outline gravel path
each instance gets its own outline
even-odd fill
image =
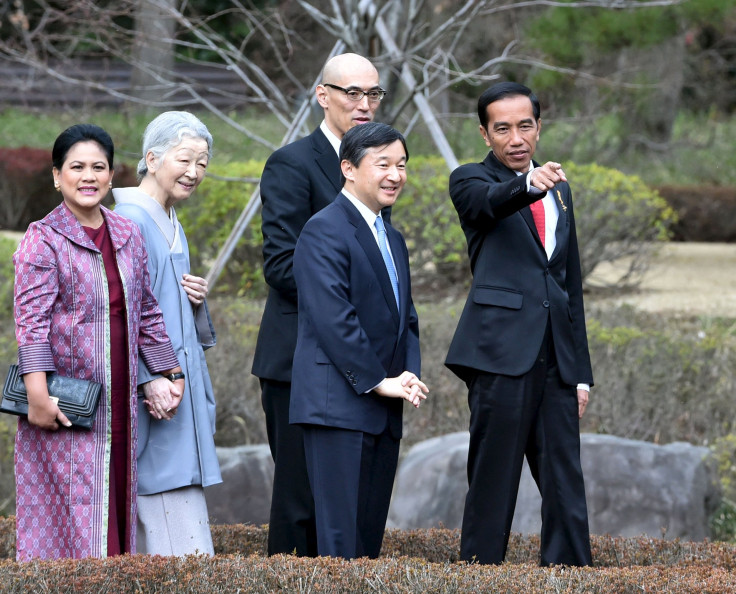
[[[608,291],[593,290],[590,295],[586,295],[586,302],[615,305],[628,304],[645,311],[714,316],[736,317],[736,244],[683,242],[664,245],[653,260],[638,289],[613,295]],[[609,279],[614,266],[607,265],[595,270],[591,276],[590,281]]]

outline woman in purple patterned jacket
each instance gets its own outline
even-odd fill
[[[95,557],[135,552],[137,401],[137,364],[139,353],[150,370],[171,376],[171,390],[175,406],[180,402],[184,382],[156,301],[150,290],[145,245],[136,225],[100,205],[112,184],[114,147],[109,135],[96,125],[82,124],[70,127],[57,138],[52,151],[54,187],[62,194],[63,202],[43,219],[30,225],[15,254],[15,315],[19,371],[23,376],[29,399],[29,418],[19,418],[15,457],[18,560]],[[100,382],[105,386],[91,431],[75,430],[47,393],[46,373],[55,371],[61,375]]]

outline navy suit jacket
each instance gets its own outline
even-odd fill
[[[291,381],[292,359],[297,339],[297,290],[293,272],[293,255],[297,240],[306,222],[316,213],[331,203],[342,188],[340,165],[337,154],[319,126],[308,136],[278,149],[267,159],[261,179],[262,220],[264,275],[269,290],[256,344],[252,373],[260,378],[286,382]],[[384,220],[390,221],[390,212],[384,212]]]
[[[261,179],[262,219],[264,275],[269,291],[258,335],[252,373],[261,378],[287,382],[291,380],[291,368],[297,333],[297,290],[292,268],[293,253],[299,234],[310,217],[332,202],[341,188],[339,159],[322,131],[318,127],[311,135],[276,150],[267,160]]]
[[[450,194],[467,240],[473,280],[469,295],[446,359],[446,365],[466,382],[478,371],[515,376],[528,372],[536,359],[549,321],[561,378],[566,384],[593,383],[585,324],[580,264],[571,192],[568,183],[558,183],[552,191],[559,211],[556,233],[556,247],[549,261],[537,232],[529,205],[540,197],[526,192],[526,175],[519,176],[504,165],[490,152],[483,162],[463,165],[455,170],[450,176]]]
[[[412,301],[407,248],[402,236],[390,224],[386,225],[387,236],[399,278],[401,309],[397,308],[389,277],[375,238],[363,217],[344,195],[339,194],[333,203],[314,216],[303,229],[294,254],[294,274],[299,293],[298,338],[293,361],[290,422],[321,425],[378,434],[388,426],[394,437],[401,437],[402,409],[403,400],[378,396],[370,390],[385,378],[397,376],[406,369],[420,375],[420,359],[417,315]]]

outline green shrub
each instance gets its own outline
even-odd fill
[[[13,234],[10,237],[0,236],[0,319],[13,319],[13,298],[14,276],[15,272],[12,257],[21,238],[21,234]]]
[[[669,227],[675,220],[675,213],[657,193],[646,186],[640,178],[594,164],[584,165],[565,163],[564,170],[572,186],[583,279],[587,279],[599,264],[616,262],[617,267],[605,282],[614,285],[634,283],[645,269],[657,243],[668,240]]]
[[[676,241],[705,242],[736,242],[736,187],[723,187],[699,184],[682,186],[666,185],[657,187],[658,192],[676,212],[677,220],[672,227],[672,239]]]
[[[402,232],[407,242],[411,261],[412,275],[420,279],[429,275],[450,275],[448,280],[454,281],[461,270],[463,275],[467,269],[466,243],[457,215],[448,193],[449,171],[443,158],[435,156],[417,156],[411,158],[407,165],[408,172],[406,185],[392,210],[392,224]]]
[[[736,544],[736,503],[728,499],[724,498],[710,519],[709,523],[713,540]]]
[[[718,462],[718,471],[721,483],[723,497],[736,503],[736,433],[729,433],[715,439],[711,446]]]
[[[736,335],[732,320],[680,319],[636,312],[624,306],[611,312],[593,311],[588,323],[588,336],[596,384],[586,414],[581,423],[581,430],[660,443],[683,441],[704,445],[734,431],[733,396],[736,386]]]
[[[17,356],[17,347],[15,339],[13,316],[13,302],[14,268],[12,260],[12,255],[16,248],[20,238],[20,234],[14,234],[10,237],[0,237],[0,320],[5,321],[0,327],[0,382],[4,381],[9,365],[16,362]],[[16,417],[2,414],[0,418],[0,479],[0,516],[15,513],[14,456],[14,439],[17,422]]]
[[[193,273],[204,276],[220,251],[256,187],[253,181],[242,181],[243,178],[259,178],[263,168],[263,161],[247,161],[221,165],[214,163],[209,171],[213,175],[206,178],[195,195],[177,209],[177,214],[188,238]],[[265,293],[262,270],[260,215],[256,215],[240,238],[217,283],[215,290],[220,293],[259,295]]]
[[[266,443],[267,439],[258,379],[250,373],[263,306],[261,300],[254,301],[249,298],[217,298],[210,300],[209,305],[217,337],[217,345],[205,353],[217,403],[215,440],[218,446]]]
[[[718,465],[718,471],[722,493],[722,502],[711,518],[710,523],[711,532],[714,540],[725,541],[736,545],[736,433],[730,433],[714,440],[711,448],[715,455]]]
[[[656,244],[668,239],[670,226],[676,219],[674,212],[656,192],[650,189],[637,177],[593,164],[581,165],[566,163],[564,168],[573,189],[582,271],[584,280],[600,263],[617,261],[620,270],[608,281],[614,284],[637,281],[637,275],[644,271]],[[413,275],[423,285],[429,277],[440,275],[435,283],[468,280],[467,269],[466,242],[448,192],[449,173],[443,158],[418,156],[411,159],[408,166],[407,183],[392,212],[392,223],[404,233],[409,248]]]

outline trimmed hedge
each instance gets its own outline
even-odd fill
[[[661,186],[656,189],[677,214],[677,219],[672,228],[672,238],[677,241],[720,242],[736,242],[736,187],[700,186]]]
[[[60,203],[61,195],[54,190],[52,171],[51,150],[25,147],[11,148],[0,147],[0,229],[9,229],[24,232],[30,222],[41,219]],[[121,187],[137,185],[135,170],[125,164],[118,162],[115,167],[114,183],[115,187]],[[103,203],[108,207],[113,204],[112,194],[108,194]]]
[[[664,592],[677,593],[733,591],[736,587],[736,547],[722,544],[592,536],[594,568],[537,567],[539,538],[512,535],[506,563],[500,566],[469,565],[457,562],[460,532],[440,529],[386,532],[381,559],[348,561],[326,558],[309,559],[285,555],[265,557],[267,527],[237,526],[212,526],[216,553],[215,557],[191,556],[183,558],[137,555],[105,559],[38,561],[20,564],[10,560],[0,561],[0,580],[4,592],[24,594],[29,591],[70,592],[77,594],[161,592],[199,593],[204,592],[387,592],[424,594],[428,592],[510,592],[526,593],[559,592]],[[0,519],[0,545],[4,545],[14,526],[14,518]]]

